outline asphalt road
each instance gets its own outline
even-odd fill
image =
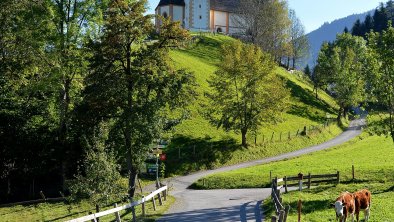
[[[195,190],[187,189],[191,184],[200,178],[214,173],[223,172],[252,166],[295,157],[325,149],[344,143],[359,135],[365,123],[364,119],[351,121],[348,129],[334,139],[318,145],[287,153],[276,156],[244,163],[196,173],[190,175],[179,177],[169,179],[166,183],[171,187],[170,194],[176,198],[176,203],[157,221],[162,222],[178,222],[182,221],[193,222],[202,221],[206,222],[215,221],[239,221],[243,222],[255,221],[259,222],[264,220],[260,207],[261,201],[270,196],[270,189],[265,189],[261,188],[257,189],[215,190]]]

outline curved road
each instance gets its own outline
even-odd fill
[[[180,177],[172,178],[166,181],[172,189],[171,194],[176,197],[176,203],[157,221],[162,222],[173,222],[186,221],[191,222],[204,221],[208,222],[215,221],[239,221],[243,222],[250,221],[265,221],[260,210],[261,201],[270,196],[270,188],[266,189],[260,188],[256,189],[210,190],[191,190],[186,188],[200,178],[215,173],[228,171],[257,165],[295,157],[336,146],[352,139],[360,134],[365,122],[364,118],[350,122],[348,129],[334,139],[318,145],[287,153],[276,156],[244,163],[196,173],[189,175]]]

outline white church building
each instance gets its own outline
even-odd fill
[[[239,16],[235,13],[240,4],[240,0],[161,0],[155,10],[155,15],[161,15],[166,18],[168,17],[173,21],[180,21],[183,28],[193,31],[201,31],[220,32],[228,34],[233,34],[242,32],[245,29],[239,26]],[[156,18],[156,25],[159,26],[159,22]]]

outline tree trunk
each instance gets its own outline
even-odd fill
[[[247,147],[247,140],[246,139],[247,129],[243,129],[241,130],[242,138],[242,145],[243,147]]]
[[[343,116],[346,120],[347,117],[347,114],[348,108],[344,107],[346,108],[343,108]]]
[[[287,70],[289,70],[290,66],[290,57],[287,57]]]
[[[294,56],[292,60],[293,61],[292,68],[293,66],[293,70],[295,70],[295,64],[296,60]]]
[[[339,125],[341,122],[342,108],[343,107],[340,107],[338,112],[337,121]]]

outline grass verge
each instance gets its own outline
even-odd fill
[[[91,212],[95,212],[95,206],[86,201],[82,201],[78,203],[67,204],[63,202],[53,203],[44,203],[25,206],[20,205],[11,207],[0,208],[0,221],[8,222],[31,221],[64,221],[88,215]],[[163,201],[163,206],[159,206],[159,201],[156,199],[157,211],[153,211],[153,206],[151,202],[146,203],[146,217],[142,217],[142,212],[141,205],[137,206],[136,209],[137,221],[142,222],[152,222],[159,218],[174,202],[175,198],[168,196],[167,201]],[[132,217],[131,212],[121,211],[120,213],[122,221],[131,221]],[[101,222],[114,221],[114,214],[99,218]],[[100,209],[101,211],[109,209],[114,207],[106,207]],[[126,202],[121,204],[127,204]]]

